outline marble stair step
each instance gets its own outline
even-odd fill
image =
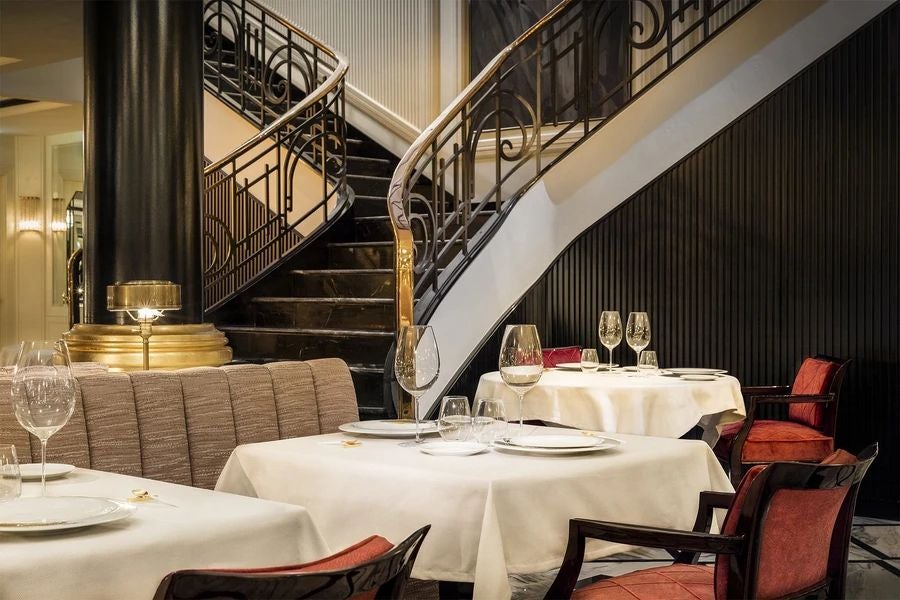
[[[394,275],[392,269],[298,269],[291,271],[293,295],[297,297],[348,297],[371,298],[394,298]]]
[[[262,327],[292,327],[325,329],[394,331],[394,298],[316,297],[256,297],[251,300],[256,325]]]
[[[374,175],[348,174],[346,178],[347,183],[353,190],[356,195],[377,196],[386,197],[391,179],[391,175]]]
[[[347,160],[347,167],[348,175],[369,175],[385,177],[391,177],[398,161],[384,158],[368,156],[348,155]]]
[[[281,327],[237,326],[222,325],[218,327],[227,335],[235,356],[250,358],[264,357],[291,360],[306,360],[320,358],[340,357],[349,364],[383,364],[394,337],[394,331],[384,331],[349,329],[328,329]]]
[[[374,215],[370,216],[355,216],[354,221],[354,228],[358,240],[374,241],[393,240],[393,232],[390,217],[386,215]],[[491,212],[483,212],[470,218],[469,237],[473,236],[487,221],[495,213]],[[447,236],[453,236],[459,229],[460,225],[457,219],[450,217],[446,224]]]
[[[329,266],[335,268],[393,269],[394,263],[394,242],[390,241],[356,242],[345,242],[328,244]],[[445,250],[438,261],[438,268],[444,268],[449,263],[462,247],[462,240],[458,240],[449,250]],[[417,247],[420,252],[423,243],[417,242]]]

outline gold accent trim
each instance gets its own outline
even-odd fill
[[[165,280],[134,280],[136,281],[120,282],[107,286],[107,309],[111,311],[129,311],[142,309],[167,310],[179,310],[181,306],[181,286]]]
[[[211,324],[193,324],[189,325],[154,325],[151,348],[153,369],[168,370],[205,366],[220,366],[232,361],[232,352],[226,336]],[[137,327],[130,325],[77,324],[64,335],[73,361],[103,363],[113,371],[141,371],[143,364],[143,342]]]

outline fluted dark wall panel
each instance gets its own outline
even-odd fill
[[[728,369],[747,385],[789,383],[804,356],[823,353],[855,359],[842,393],[838,430],[838,445],[854,451],[877,439],[882,448],[861,493],[861,509],[871,514],[897,515],[900,500],[900,251],[900,5],[896,4],[588,230],[556,261],[505,322],[537,322],[546,346],[577,344],[597,346],[596,320],[603,309],[650,311],[653,329],[651,348],[658,351],[662,366],[713,366]],[[500,334],[497,330],[457,383],[456,391],[474,395],[479,374],[495,369]],[[626,346],[616,349],[615,361],[634,365],[635,354]]]

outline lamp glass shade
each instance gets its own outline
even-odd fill
[[[18,214],[17,227],[19,231],[42,231],[41,210],[41,202],[39,197],[35,196],[23,196],[18,198]]]

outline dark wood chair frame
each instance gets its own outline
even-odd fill
[[[154,600],[194,600],[218,598],[233,600],[257,600],[261,598],[298,600],[310,598],[323,599],[343,599],[375,589],[377,599],[393,599],[402,597],[417,555],[431,525],[426,525],[384,554],[377,558],[343,570],[337,570],[290,574],[268,573],[246,573],[209,570],[186,570],[173,573],[164,578],[154,596]]]
[[[815,359],[824,360],[840,365],[833,376],[828,392],[820,395],[807,395],[791,394],[791,386],[766,386],[744,387],[741,391],[747,405],[747,415],[740,430],[733,441],[730,453],[728,466],[732,483],[736,487],[747,469],[758,464],[769,464],[767,463],[742,462],[743,447],[757,418],[759,406],[765,404],[789,405],[799,403],[822,403],[826,404],[823,426],[820,431],[825,435],[834,438],[840,391],[850,361],[825,355],[816,355]]]
[[[829,489],[845,486],[850,487],[837,517],[829,551],[826,578],[805,590],[798,591],[797,597],[844,598],[851,526],[860,482],[878,453],[878,444],[872,444],[860,453],[856,463],[848,465],[824,465],[794,462],[777,462],[762,471],[752,483],[740,511],[736,531],[744,533],[737,535],[710,534],[709,529],[715,508],[729,509],[735,493],[702,492],[696,521],[692,532],[580,519],[570,519],[568,544],[562,566],[555,580],[545,596],[546,600],[569,598],[574,590],[583,561],[587,539],[601,539],[612,542],[677,551],[674,563],[697,564],[700,552],[729,555],[727,598],[757,598],[759,558],[767,510],[776,492],[785,489]]]

